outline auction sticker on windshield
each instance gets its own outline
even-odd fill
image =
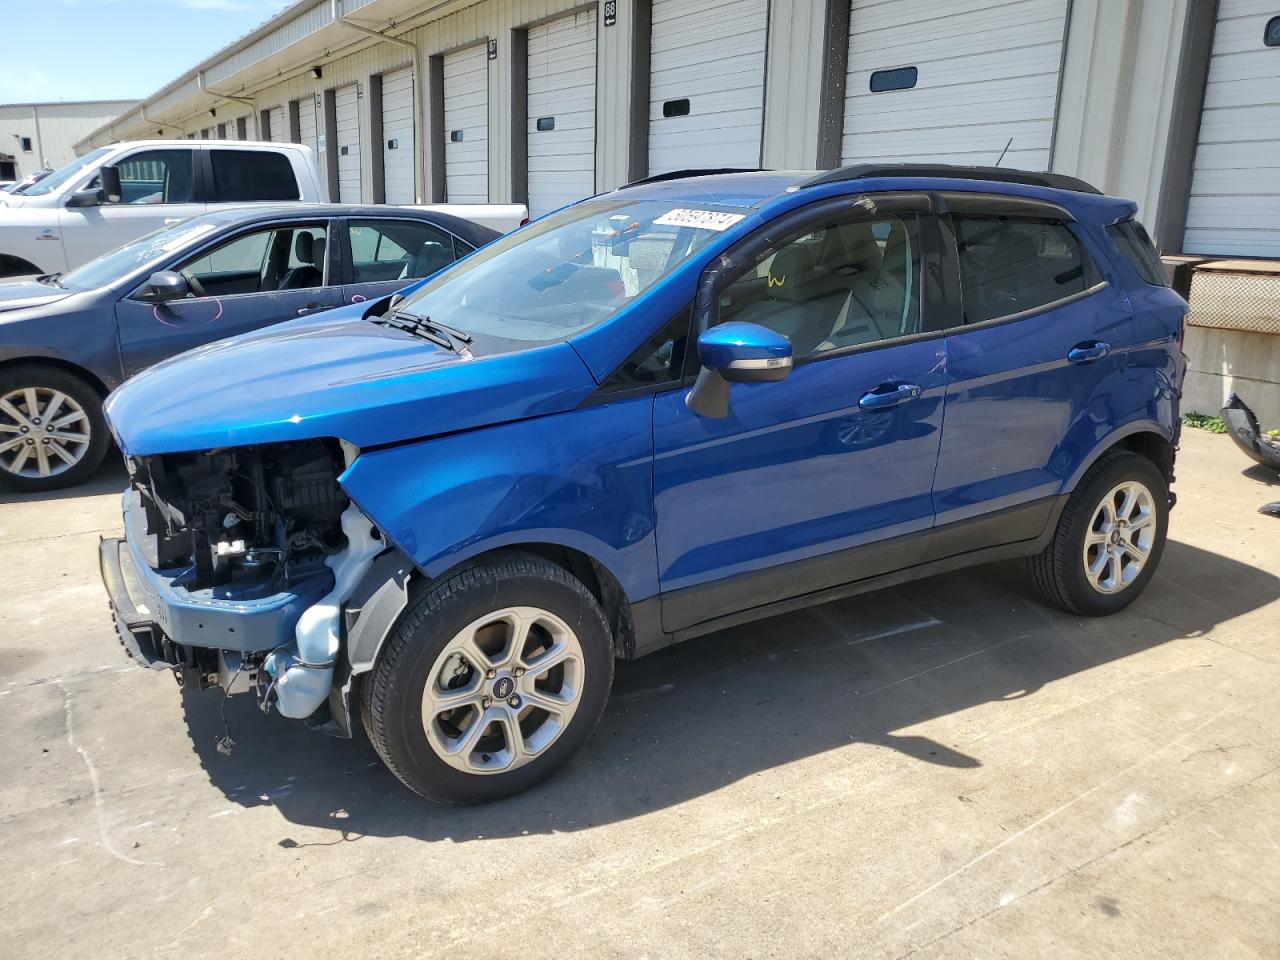
[[[745,215],[718,211],[687,209],[674,209],[653,221],[654,225],[666,225],[680,227],[687,227],[710,230],[720,232],[725,230],[744,219]]]

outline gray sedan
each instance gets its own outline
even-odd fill
[[[350,303],[383,297],[434,273],[499,235],[490,229],[438,212],[396,208],[293,204],[224,210],[166,227],[64,274],[0,284],[0,485],[19,491],[37,491],[73,485],[87,479],[111,447],[100,409],[106,394],[132,375],[161,360],[212,341]]]

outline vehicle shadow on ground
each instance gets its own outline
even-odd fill
[[[751,774],[856,742],[884,746],[921,762],[956,767],[980,767],[983,759],[921,737],[894,733],[982,703],[1032,696],[1047,683],[1196,634],[1280,598],[1280,580],[1264,571],[1179,542],[1169,542],[1159,575],[1133,608],[1106,620],[1083,620],[1046,608],[1034,597],[1020,568],[1012,564],[981,567],[740,627],[673,647],[633,663],[619,663],[613,697],[598,730],[578,759],[541,787],[507,801],[468,810],[437,807],[412,795],[382,766],[366,740],[333,740],[276,715],[262,716],[248,697],[233,698],[226,707],[236,748],[229,758],[215,751],[221,731],[218,694],[185,694],[184,708],[195,748],[212,781],[234,804],[273,804],[287,820],[300,826],[330,828],[334,835],[321,840],[281,838],[282,846],[339,843],[367,835],[462,841],[535,833],[574,831],[642,815],[712,792]]]
[[[1280,485],[1280,472],[1274,469],[1261,464],[1255,464],[1242,471],[1243,475],[1255,481],[1274,486]]]
[[[0,489],[0,504],[19,503],[32,503],[75,499],[105,494],[122,492],[128,484],[128,477],[123,460],[119,454],[112,451],[87,481],[72,487],[37,493],[16,493]]]

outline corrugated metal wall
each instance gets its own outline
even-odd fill
[[[1106,191],[1138,198],[1148,221],[1155,220],[1187,0],[1072,0],[1053,143],[1052,169],[1084,176]],[[515,67],[511,33],[570,10],[596,8],[599,75],[597,90],[596,190],[609,189],[627,180],[632,156],[632,69],[634,21],[649,9],[641,0],[617,0],[615,25],[605,26],[604,5],[567,0],[482,0],[457,8],[467,0],[400,10],[419,15],[446,14],[403,35],[417,44],[424,72],[428,58],[472,43],[496,40],[496,58],[489,61],[489,199],[502,202],[514,196],[512,111]],[[842,38],[827,37],[828,23],[836,23],[849,0],[770,0],[762,163],[775,168],[810,168],[818,165],[821,139],[841,136],[843,122],[822,99],[833,90],[823,53]],[[259,108],[269,108],[367,78],[404,64],[404,48],[369,38],[330,22],[328,4],[320,4],[208,69],[205,84],[236,94],[237,73],[283,71],[285,79],[246,91]],[[194,132],[212,123],[193,78],[149,106],[149,113]],[[427,117],[432,96],[428,77],[418,77],[417,150],[429,151]],[[100,143],[127,136],[155,136],[155,125],[143,125],[133,113],[94,140]],[[380,0],[343,0],[344,14],[365,7],[360,22],[376,23]],[[360,141],[373,150],[368,96],[360,100]],[[362,195],[373,196],[373,163],[364,158]],[[239,114],[241,106],[219,103],[217,121]],[[441,171],[428,169],[427,195]],[[309,67],[322,63],[322,79],[312,79]],[[354,52],[328,60],[323,51],[329,50]],[[962,20],[952,17],[954,30],[963,30]],[[307,56],[309,48],[324,43],[319,52]],[[842,97],[843,81],[833,88]]]

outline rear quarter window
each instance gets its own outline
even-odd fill
[[[214,200],[221,202],[282,201],[301,199],[299,189],[290,161],[284,154],[266,151],[230,150],[211,150],[214,185]]]
[[[1108,227],[1107,231],[1112,241],[1146,283],[1159,286],[1169,286],[1168,276],[1163,264],[1147,232],[1141,223],[1135,220],[1126,220]]]

